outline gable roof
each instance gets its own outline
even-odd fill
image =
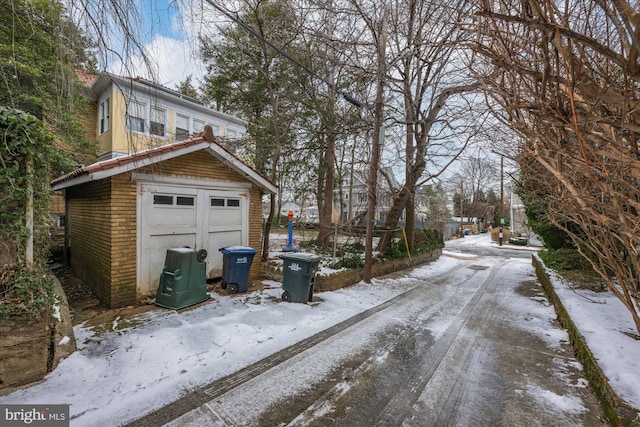
[[[277,186],[252,168],[240,160],[234,155],[216,142],[210,126],[205,125],[205,136],[193,138],[167,145],[142,151],[125,156],[106,160],[82,167],[51,181],[52,190],[59,190],[103,179],[193,152],[204,150],[251,182],[270,193],[277,193]]]

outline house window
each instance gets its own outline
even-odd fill
[[[225,199],[213,198],[211,200],[211,207],[224,207],[225,205]]]
[[[193,134],[198,134],[203,132],[204,130],[205,122],[201,120],[195,119],[193,121]]]
[[[100,103],[99,110],[99,134],[103,134],[109,130],[110,108],[110,99],[108,98]]]
[[[221,136],[221,127],[220,125],[212,124],[212,126],[213,134],[216,136]]]
[[[128,107],[127,122],[127,126],[131,132],[132,131],[144,133],[145,131],[145,115],[146,105],[147,104],[135,101],[130,101]]]
[[[175,137],[175,141],[181,141],[187,139],[189,136],[189,117],[181,114],[176,114]]]
[[[228,199],[227,202],[227,206],[230,207],[239,207],[240,205],[240,200],[238,199]]]
[[[152,106],[150,113],[150,134],[161,137],[165,137],[165,125],[166,111],[163,109],[158,107]]]

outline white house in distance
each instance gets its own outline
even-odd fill
[[[368,199],[366,178],[368,171],[355,171],[351,174],[344,177],[341,182],[340,189],[335,191],[335,209],[339,213],[341,222],[349,222],[366,212],[368,207]],[[393,203],[393,198],[386,180],[379,176],[377,201],[375,217],[376,221],[385,222]],[[391,170],[386,170],[393,181],[392,185],[396,188],[400,186]],[[363,217],[360,222],[364,221]]]
[[[513,190],[510,196],[511,197],[510,208],[510,228],[511,232],[515,235],[524,234],[528,234],[529,230],[528,225],[528,221],[526,215],[525,207],[523,203],[517,194]]]

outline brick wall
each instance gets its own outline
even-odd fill
[[[261,255],[262,227],[262,192],[260,188],[255,185],[254,184],[251,191],[249,215],[249,246],[257,250],[257,254],[254,258],[250,273],[250,280],[254,280],[262,278],[262,267],[260,259]]]
[[[90,164],[96,161],[97,139],[97,107],[96,103],[88,100],[82,106],[85,110],[79,114],[80,119],[86,130],[85,134],[88,140],[96,144],[96,146],[92,149],[88,149],[80,153],[76,152],[78,163]]]
[[[111,306],[111,214],[110,205],[111,187],[109,178],[101,181],[92,182],[79,186],[68,188],[66,194],[69,230],[70,262],[74,273],[88,285],[100,300]]]
[[[128,172],[110,178],[91,182],[67,189],[71,262],[74,272],[91,288],[101,301],[112,307],[121,307],[136,303],[137,267],[137,185],[131,178]],[[189,178],[237,182],[246,182],[246,179],[204,151],[193,153],[138,169],[142,173]],[[249,245],[258,251],[251,269],[250,279],[255,280],[261,276],[260,247],[262,227],[261,212],[261,189],[253,184],[249,200]]]
[[[111,292],[111,306],[118,307],[135,304],[137,287],[137,185],[129,179],[129,174],[125,173],[111,177],[111,222],[111,273],[112,277]]]

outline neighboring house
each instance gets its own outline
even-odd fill
[[[111,307],[128,306],[148,296],[155,296],[164,264],[166,249],[186,246],[207,251],[207,278],[221,276],[224,257],[218,248],[231,245],[244,245],[259,249],[261,240],[261,218],[262,194],[277,192],[277,187],[216,142],[209,127],[206,138],[197,137],[84,166],[51,182],[54,190],[65,190],[66,212],[66,249],[69,263],[78,277],[88,284],[101,301]],[[251,277],[256,278],[260,273],[259,253],[251,268]]]
[[[91,81],[84,77],[85,82],[90,82],[87,95],[95,104],[96,111],[90,131],[90,139],[95,139],[98,144],[98,161],[109,159],[184,140],[202,133],[205,124],[211,124],[215,137],[230,139],[242,137],[246,132],[245,123],[240,119],[208,108],[199,101],[173,90],[138,77],[134,78],[126,78],[104,73]]]
[[[335,201],[336,211],[340,212],[340,221],[344,223],[350,221],[366,212],[368,207],[367,178],[368,171],[354,171],[353,175],[348,175],[343,178],[341,182],[341,189],[335,191]],[[388,187],[387,182],[383,177],[379,176],[377,201],[375,217],[376,221],[383,224],[386,220],[393,203],[393,195]],[[388,169],[388,174],[393,180],[394,178],[392,171]],[[394,180],[393,184],[397,189],[400,185]],[[360,222],[364,224],[364,216]]]
[[[352,220],[367,211],[368,201],[366,180],[363,174],[355,172],[353,174],[342,178],[340,190],[335,192],[336,205],[336,209],[340,214],[340,221],[344,223]]]
[[[529,231],[525,208],[524,204],[516,193],[512,191],[511,193],[510,210],[510,229],[512,233],[516,236],[520,234],[528,234]]]

